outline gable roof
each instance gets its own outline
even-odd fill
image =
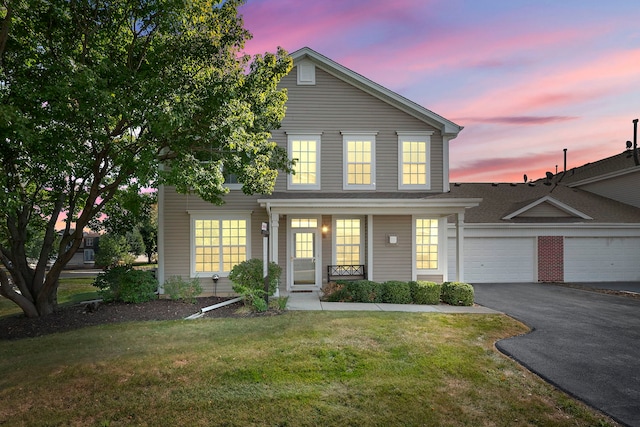
[[[546,185],[539,183],[518,184],[502,183],[498,184],[482,183],[471,183],[455,184],[451,186],[450,197],[465,198],[474,197],[483,199],[480,205],[469,209],[465,212],[465,223],[599,223],[603,224],[624,223],[640,223],[640,209],[578,188],[571,188],[564,185]],[[552,209],[547,209],[547,215],[532,214],[533,210],[546,204],[559,212],[555,216]]]
[[[346,82],[383,101],[439,129],[442,134],[455,138],[463,128],[455,123],[388,89],[345,67],[330,59],[307,47],[305,47],[290,54],[293,60],[295,65],[304,59],[309,60],[322,70],[341,80]]]

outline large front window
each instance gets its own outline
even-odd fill
[[[335,264],[340,265],[360,265],[362,248],[361,243],[361,220],[356,218],[351,219],[335,219]]]
[[[193,254],[192,275],[217,273],[226,274],[236,265],[246,260],[248,252],[248,231],[249,223],[248,219],[224,219],[192,218]]]
[[[375,133],[355,133],[343,132],[343,146],[344,170],[343,189],[375,189]]]
[[[320,135],[300,135],[290,134],[288,137],[288,146],[289,158],[296,162],[293,168],[294,173],[289,175],[289,180],[288,184],[290,189],[320,189]]]
[[[438,269],[438,219],[416,219],[415,225],[416,247],[416,268],[419,270],[429,270]]]
[[[420,133],[407,132],[403,133],[398,133],[398,140],[399,148],[398,152],[399,160],[399,189],[430,189],[430,169],[429,165],[430,159],[430,136],[431,132],[425,133]]]

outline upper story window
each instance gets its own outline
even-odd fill
[[[93,247],[94,245],[94,241],[93,237],[85,237],[85,247]]]
[[[343,189],[350,189],[371,190],[375,189],[375,140],[376,132],[368,133],[360,133],[342,132],[343,138]]]
[[[288,150],[289,158],[296,162],[293,168],[295,173],[288,175],[288,189],[315,190],[320,189],[320,134],[288,134]]]
[[[425,190],[430,189],[430,136],[434,133],[431,131],[426,132],[398,132],[398,157],[399,161],[398,168],[398,189],[421,189]]]

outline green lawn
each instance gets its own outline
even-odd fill
[[[493,344],[497,339],[526,332],[525,326],[504,315],[449,315],[429,313],[333,312],[289,312],[279,316],[254,318],[134,323],[102,326],[25,340],[0,343],[0,425],[155,426],[422,426],[602,426],[615,424],[539,379],[496,351]]]

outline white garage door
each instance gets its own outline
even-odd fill
[[[607,238],[601,237],[566,237],[564,241],[564,282],[626,281],[640,281],[640,238],[634,237]]]
[[[479,238],[467,237],[464,241],[464,266],[465,282],[474,283],[499,283],[532,282],[536,280],[535,268],[536,240],[532,237]],[[449,272],[450,278],[455,277],[455,239],[449,239]]]

